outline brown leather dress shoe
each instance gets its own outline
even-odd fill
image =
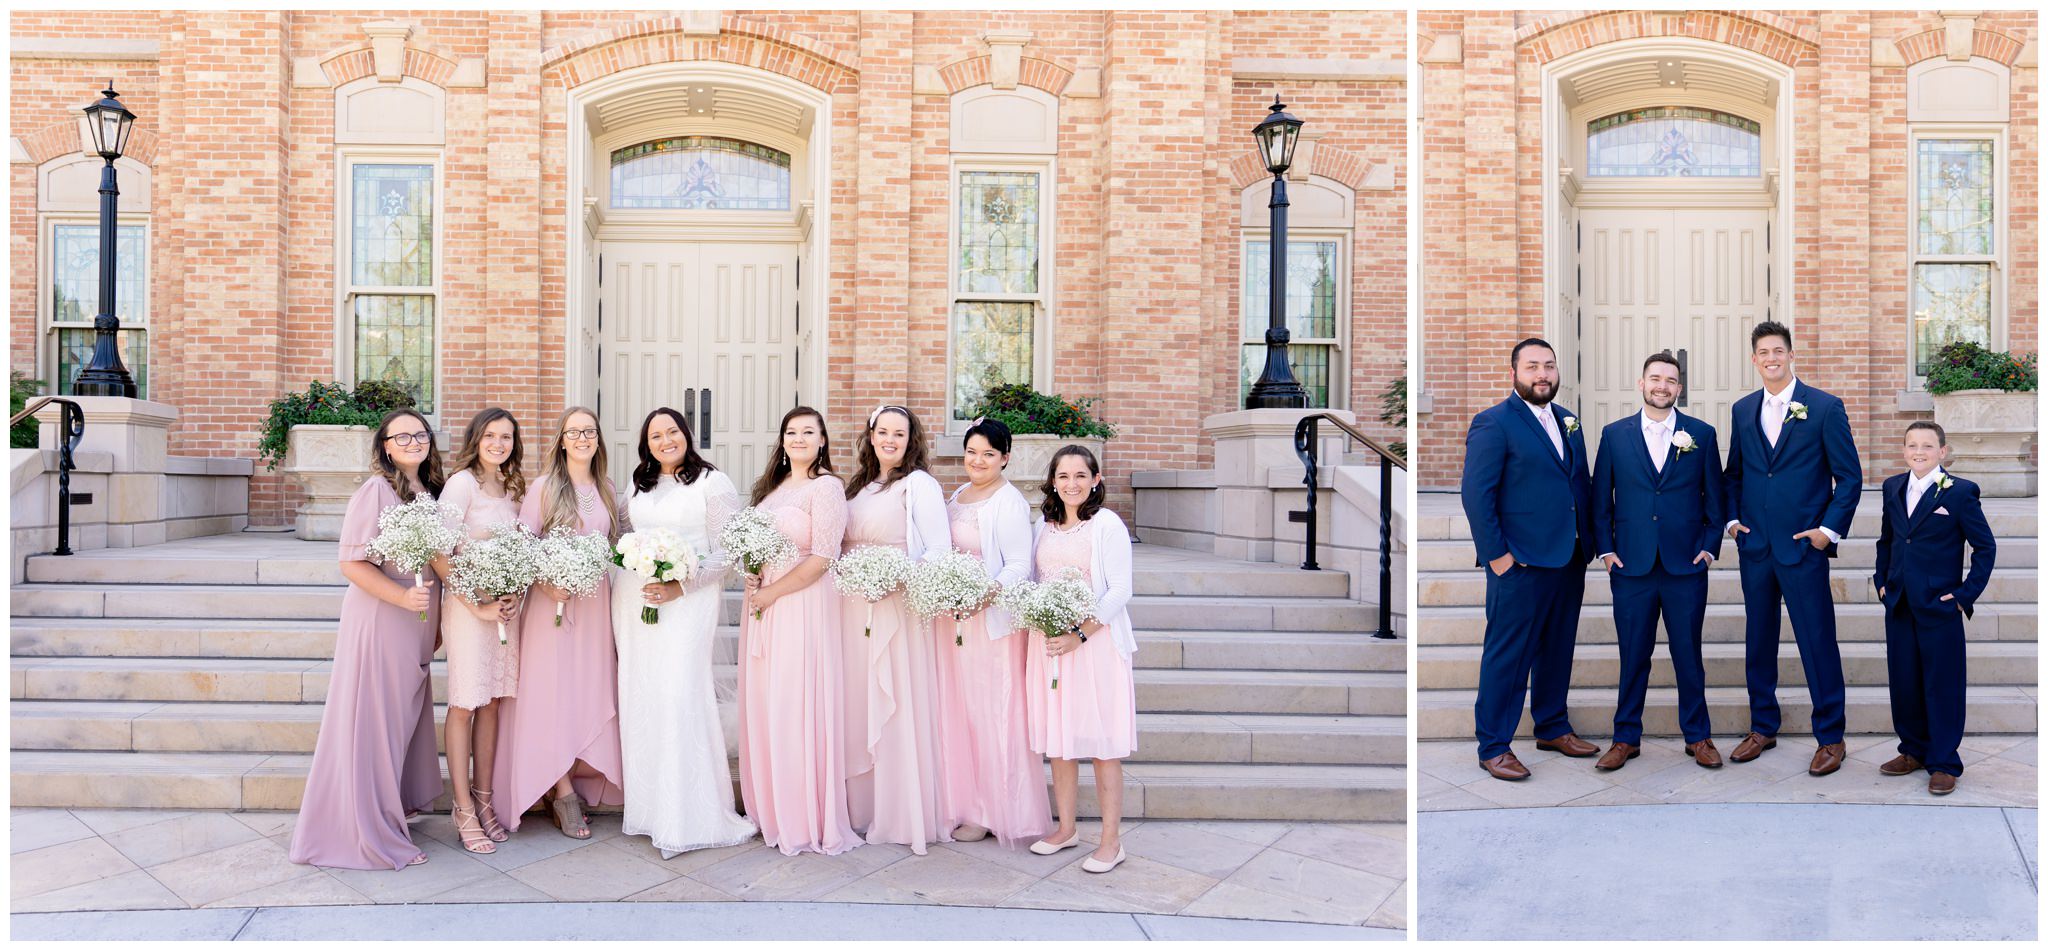
[[[1841,743],[1823,745],[1818,748],[1809,766],[1809,775],[1817,777],[1827,775],[1839,770],[1846,756],[1845,745]]]
[[[1529,771],[1511,751],[1490,759],[1481,761],[1481,767],[1494,778],[1509,781],[1525,779],[1531,775]]]
[[[1640,755],[1640,748],[1634,744],[1622,743],[1613,743],[1595,764],[1595,768],[1601,770],[1617,770],[1625,766],[1627,761]]]
[[[1594,756],[1600,752],[1600,748],[1579,738],[1573,733],[1568,733],[1549,740],[1538,740],[1535,745],[1539,751],[1553,751],[1569,757],[1580,758]]]
[[[1909,755],[1901,754],[1880,766],[1879,770],[1883,775],[1892,776],[1904,776],[1921,770],[1924,764]]]
[[[1693,757],[1697,765],[1707,768],[1720,768],[1724,761],[1710,738],[1694,744],[1687,744],[1684,749],[1687,755]]]
[[[1957,781],[1955,776],[1945,773],[1936,772],[1930,774],[1928,789],[1930,794],[1939,796],[1948,794],[1954,791]]]
[[[1774,748],[1776,745],[1774,737],[1767,737],[1752,731],[1736,747],[1729,757],[1732,762],[1745,763],[1754,760],[1764,751]]]

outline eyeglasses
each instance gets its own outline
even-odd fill
[[[387,441],[393,442],[402,447],[417,445],[431,444],[434,435],[429,431],[415,433],[406,433],[396,434],[385,437]]]
[[[598,438],[600,434],[600,430],[596,428],[587,428],[583,429],[572,429],[563,431],[564,439],[591,440]]]

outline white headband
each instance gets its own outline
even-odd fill
[[[880,404],[870,414],[867,421],[867,429],[873,429],[879,417],[883,412],[894,409],[903,412],[908,417],[908,411],[905,407],[896,406],[892,404]]]

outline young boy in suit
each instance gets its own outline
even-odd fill
[[[1876,547],[1874,582],[1884,606],[1891,708],[1900,755],[1879,767],[1882,774],[1900,776],[1927,769],[1931,795],[1952,793],[1963,769],[1958,750],[1963,731],[1966,702],[1964,626],[1993,569],[1996,546],[1975,483],[1952,476],[1940,468],[1948,453],[1943,427],[1929,421],[1915,421],[1906,428],[1904,454],[1911,471],[1891,476],[1883,485],[1883,517]],[[1964,571],[1964,543],[1971,548],[1967,577]]]

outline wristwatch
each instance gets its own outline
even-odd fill
[[[1079,625],[1073,625],[1068,629],[1077,637],[1081,643],[1085,644],[1086,640],[1088,639],[1086,634]]]

